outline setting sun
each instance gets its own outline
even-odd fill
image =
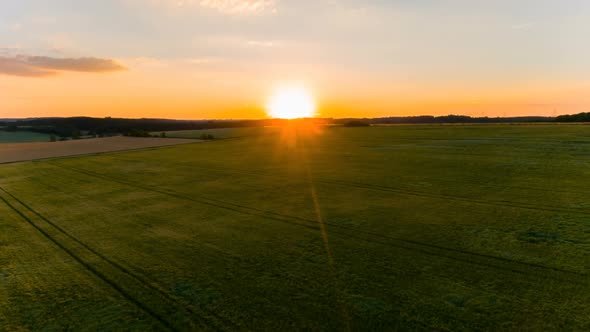
[[[590,331],[590,42],[590,0],[11,0],[0,0],[0,331],[198,331],[203,330],[434,331]]]
[[[273,118],[290,119],[313,117],[316,111],[316,107],[314,99],[310,93],[305,88],[298,86],[279,88],[270,98],[266,107],[268,115]]]

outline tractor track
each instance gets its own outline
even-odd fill
[[[491,185],[487,183],[479,182],[472,182],[472,183],[484,186],[485,188],[506,189],[511,189],[531,191],[548,192],[554,192],[570,194],[586,195],[590,195],[590,192],[586,191],[577,191],[558,189],[549,189],[532,187],[500,185]],[[208,170],[212,170],[221,172],[241,174],[248,175],[252,175],[262,177],[270,177],[285,178],[279,175],[273,175],[260,172],[239,170],[228,168],[221,168],[219,167],[215,168],[195,166],[191,165],[185,167],[198,168]],[[442,182],[451,183],[456,183],[457,181],[443,179],[437,178],[429,178],[423,177],[420,179],[427,180],[434,180]],[[135,161],[137,160],[120,158],[116,157],[117,160],[128,161]],[[175,164],[174,167],[178,167]]]
[[[527,191],[531,191],[559,193],[583,195],[590,195],[590,192],[576,191],[556,189],[549,189],[529,187],[519,186],[506,186],[492,185],[480,182],[472,182],[473,184],[477,184],[487,189],[513,189]],[[194,169],[202,169],[202,170],[218,172],[229,174],[236,174],[252,176],[285,179],[286,177],[280,175],[276,175],[258,172],[251,172],[227,168],[216,168],[196,166],[185,166]],[[422,180],[434,180],[449,183],[454,183],[457,181],[428,178],[421,177]],[[330,184],[336,184],[337,180],[316,180],[316,182]],[[339,184],[344,186],[355,182],[341,181]],[[408,189],[389,187],[385,188],[403,191]],[[134,160],[116,158],[117,160],[130,161],[136,161]],[[192,183],[199,180],[194,180],[192,181],[186,181],[182,184]],[[358,183],[361,185],[366,185],[370,186],[370,184],[362,183]],[[165,185],[174,185],[178,183],[169,183]],[[178,167],[178,165],[174,165],[174,167]]]
[[[538,210],[550,212],[569,213],[584,215],[590,215],[589,209],[563,207],[547,205],[540,205],[507,201],[481,200],[457,196],[441,194],[437,194],[414,190],[378,185],[350,181],[334,180],[314,180],[314,182],[330,185],[334,185],[392,193],[400,195],[412,196],[455,201],[477,204],[495,206],[525,209],[530,210]],[[216,168],[195,166],[194,168],[199,168],[205,170],[223,172],[229,174],[238,174],[251,175],[261,177],[270,177],[284,179],[286,178],[279,175],[272,175],[256,172],[250,172],[231,169]],[[565,192],[567,193],[586,194],[590,193],[576,192]],[[507,186],[500,187],[504,188],[525,189],[519,188]],[[541,191],[551,191],[544,189],[531,189]],[[189,181],[182,184],[192,183]]]
[[[0,195],[0,199],[10,208],[45,237],[65,252],[84,267],[88,271],[112,287],[125,298],[156,319],[167,328],[173,331],[182,331],[187,329],[192,330],[198,327],[200,329],[211,329],[219,331],[234,330],[239,326],[224,320],[221,324],[206,319],[190,305],[181,301],[144,278],[131,271],[125,267],[93,249],[89,246],[75,237],[53,222],[36,211],[4,188],[0,186],[0,191],[7,195],[41,220],[52,227],[67,238],[76,243],[93,255],[99,258],[113,268],[136,281],[143,288],[156,293],[167,302],[173,306],[169,311],[187,311],[192,315],[188,315],[184,312],[185,321],[177,327],[172,323],[133,295],[121,285],[107,276],[92,264],[82,258],[80,254],[76,254],[73,250],[67,247],[63,242],[57,239],[27,216],[13,204],[9,202],[6,198]],[[193,322],[192,318],[198,318],[198,325]],[[222,325],[232,325],[231,329]],[[186,320],[186,316],[191,318]]]
[[[510,267],[501,266],[498,264],[510,264],[527,268],[532,268],[545,271],[536,275],[542,278],[564,279],[563,277],[578,279],[568,281],[586,285],[588,274],[539,264],[526,262],[503,257],[467,251],[461,249],[449,248],[423,242],[394,237],[328,222],[323,223],[332,228],[331,233],[353,238],[372,243],[377,243],[407,250],[415,251],[432,256],[441,257],[466,263],[488,267],[527,275],[531,275],[530,271],[525,271]],[[214,199],[190,196],[170,190],[163,190],[94,172],[69,166],[52,164],[59,167],[85,175],[120,184],[158,193],[179,199],[191,201],[244,214],[287,223],[316,230],[319,230],[318,221],[300,217],[287,215]],[[476,261],[468,257],[490,260],[488,262]],[[452,254],[464,255],[466,257],[458,257]],[[382,240],[375,242],[375,238]],[[550,273],[555,275],[546,274]]]
[[[157,321],[163,326],[167,328],[168,330],[177,331],[168,321],[138,300],[116,283],[91,265],[86,262],[71,250],[66,247],[47,232],[35,223],[6,199],[6,198],[0,195],[0,199],[12,210],[19,215],[22,219],[36,230],[47,239],[71,257],[93,275],[107,284],[128,301],[132,303]]]

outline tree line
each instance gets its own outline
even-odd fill
[[[0,130],[11,131],[30,131],[48,134],[61,138],[79,138],[83,136],[108,136],[112,135],[149,136],[149,132],[161,132],[181,130],[191,130],[225,128],[256,127],[275,125],[286,120],[269,119],[259,120],[180,120],[158,119],[142,119],[75,117],[64,118],[54,117],[52,118],[36,118],[13,120],[0,120]],[[322,123],[356,127],[375,124],[413,124],[478,123],[523,123],[546,122],[590,122],[590,113],[580,113],[571,115],[563,115],[555,117],[528,116],[522,117],[473,117],[462,115],[432,116],[417,116],[368,118],[314,119]]]
[[[160,132],[180,130],[191,130],[224,128],[247,127],[263,126],[268,125],[268,120],[190,120],[147,119],[103,118],[79,117],[72,117],[68,118],[42,118],[11,120],[0,120],[0,129],[7,131],[29,131],[54,135],[61,138],[78,138],[82,136],[107,136],[116,135],[139,136],[149,136],[149,132]]]

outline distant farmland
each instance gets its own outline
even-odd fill
[[[39,142],[0,144],[0,164],[21,161],[42,159],[80,155],[96,154],[116,151],[141,149],[174,145],[199,142],[197,140],[181,139],[149,138],[141,138],[117,136],[117,137],[98,138],[52,142]]]
[[[0,330],[318,330],[590,330],[590,127],[578,125],[503,125],[455,126],[423,125],[355,128],[291,129],[228,135],[238,138],[147,150],[0,165]]]
[[[32,142],[45,142],[49,141],[50,136],[47,134],[38,133],[26,131],[18,131],[12,132],[8,131],[0,130],[0,143],[9,143]]]
[[[242,138],[247,137],[252,138],[256,136],[272,134],[276,134],[279,132],[279,128],[275,127],[246,127],[244,128],[225,128],[209,129],[189,130],[169,131],[165,132],[166,136],[172,138],[180,138],[197,139],[204,135],[210,134],[215,138],[227,139]],[[151,132],[154,135],[160,134],[160,132]]]

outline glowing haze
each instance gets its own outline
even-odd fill
[[[290,86],[280,86],[270,98],[266,106],[267,113],[271,118],[292,119],[314,117],[316,110],[316,106],[313,96],[303,86],[294,85]]]
[[[327,117],[369,117],[426,114],[439,115],[452,113],[479,116],[549,115],[590,111],[590,2],[585,0],[415,0],[104,0],[100,1],[40,0],[21,0],[0,2],[0,118],[48,116],[149,117],[194,119],[211,118],[262,118],[268,116],[298,117],[309,114]],[[283,82],[298,82],[299,89],[281,90]]]

